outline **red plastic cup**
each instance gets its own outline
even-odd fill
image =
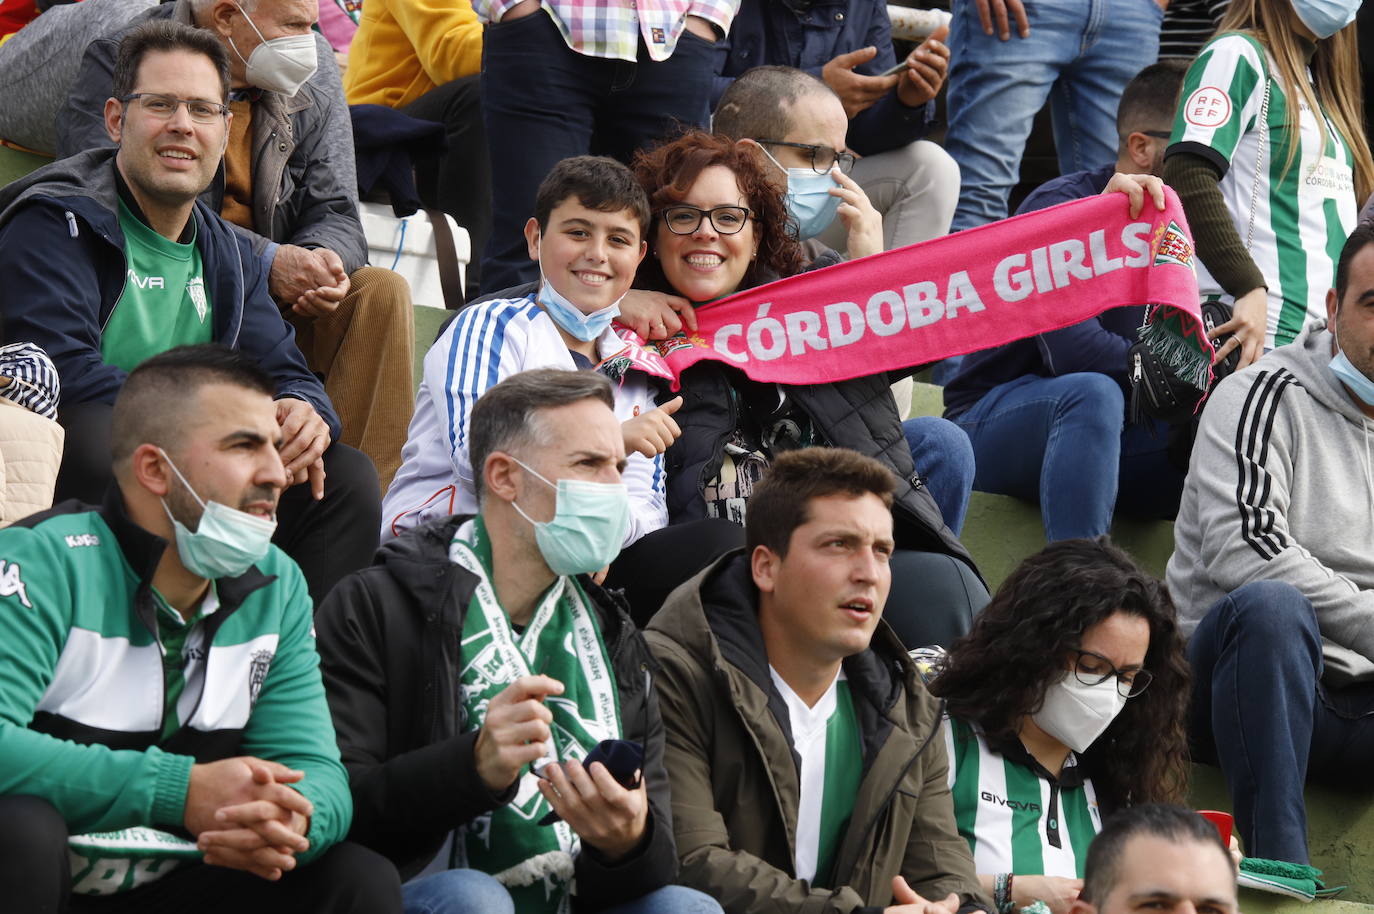
[[[1233,817],[1230,813],[1212,810],[1198,810],[1199,814],[1213,824],[1220,836],[1223,844],[1229,847],[1233,826]]]

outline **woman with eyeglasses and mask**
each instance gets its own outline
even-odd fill
[[[950,611],[964,620],[948,638],[962,632],[981,601],[970,605],[969,593],[987,594],[965,550],[945,524],[938,506],[917,475],[885,373],[836,383],[794,386],[755,382],[733,367],[703,359],[681,375],[683,404],[674,415],[682,434],[664,454],[670,527],[620,556],[606,584],[625,588],[637,621],[648,618],[671,589],[727,550],[743,545],[743,525],[752,488],[777,453],[812,445],[844,446],[879,460],[892,469],[899,482],[893,513],[897,552],[893,558],[893,587],[887,618],[909,645],[931,643],[929,638],[916,639],[903,621],[935,616],[947,586],[949,598],[964,602]],[[649,252],[640,267],[635,287],[682,296],[695,305],[705,305],[734,292],[839,261],[835,253],[808,264],[780,188],[771,181],[770,168],[759,146],[696,131],[636,156],[633,169],[650,200]],[[902,580],[920,580],[922,598],[902,594]],[[682,548],[663,549],[670,531]],[[674,528],[695,524],[687,537]]]
[[[970,845],[981,882],[1001,912],[1010,912],[1042,900],[1054,914],[1065,913],[1081,890],[1085,854],[1106,813],[1142,802],[1180,802],[1186,795],[1188,764],[1185,730],[1189,677],[1173,604],[1164,586],[1104,538],[1058,541],[1018,565],[974,622],[972,630],[946,653],[937,649],[914,652],[919,665],[930,674],[929,691],[946,701],[949,778],[957,827]]]

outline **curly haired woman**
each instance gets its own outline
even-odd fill
[[[1187,750],[1185,730],[1189,676],[1172,602],[1163,586],[1105,538],[1060,541],[1024,561],[1008,578],[962,639],[945,655],[927,655],[935,667],[930,692],[947,700],[950,783],[958,829],[970,844],[981,882],[1003,912],[1042,901],[1056,914],[1067,911],[1079,892],[1087,846],[1100,828],[1103,813],[1141,802],[1177,802],[1186,794]]]

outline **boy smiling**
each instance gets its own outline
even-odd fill
[[[425,358],[424,373],[399,470],[383,501],[383,540],[429,520],[456,513],[471,514],[477,509],[468,451],[468,426],[472,405],[490,387],[515,373],[537,368],[598,370],[616,382],[616,412],[630,459],[623,477],[631,496],[631,522],[624,546],[667,524],[662,454],[679,433],[670,415],[681,402],[677,398],[656,409],[650,378],[631,368],[631,347],[610,328],[644,254],[649,215],[648,200],[626,167],[609,158],[584,156],[561,161],[539,187],[534,214],[524,227],[530,258],[540,264],[541,280],[536,290],[522,298],[498,298],[469,305],[446,327]]]

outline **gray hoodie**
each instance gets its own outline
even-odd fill
[[[1333,337],[1320,322],[1304,331],[1293,343],[1279,348],[1217,386],[1203,414],[1175,530],[1176,548],[1167,566],[1167,582],[1180,613],[1183,633],[1189,636],[1215,601],[1252,580],[1276,580],[1293,585],[1313,603],[1322,636],[1326,681],[1336,686],[1374,678],[1374,477],[1371,470],[1373,420],[1367,419],[1330,369]]]

